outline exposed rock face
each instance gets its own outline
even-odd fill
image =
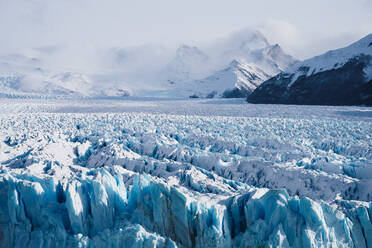
[[[254,103],[291,104],[322,105],[372,105],[372,35],[370,35],[347,47],[329,52],[297,64],[293,66],[286,71],[272,78],[265,82],[259,87],[247,98],[248,102]]]
[[[372,105],[372,80],[366,81],[365,76],[365,69],[372,60],[372,56],[366,55],[352,59],[340,68],[317,73],[310,76],[303,75],[298,77],[291,85],[291,82],[296,75],[289,75],[284,73],[270,79],[259,87],[248,97],[248,101],[252,103],[269,103],[292,104],[323,105]],[[310,68],[303,67],[302,70],[306,71]]]

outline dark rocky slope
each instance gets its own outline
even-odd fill
[[[253,92],[247,99],[249,103],[286,104],[325,105],[372,105],[372,47],[368,41],[372,39],[372,35],[370,35],[360,41],[346,48],[328,52],[324,55],[313,58],[300,64],[286,72],[284,72],[266,81]],[[332,68],[328,68],[330,64],[333,64]],[[344,60],[345,62],[339,61]],[[362,51],[362,53],[357,52]]]

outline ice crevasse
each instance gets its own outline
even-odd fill
[[[252,188],[233,196],[218,196],[189,191],[186,187],[168,182],[146,174],[135,174],[130,177],[133,181],[128,185],[124,181],[130,171],[100,168],[91,170],[88,174],[78,177],[67,177],[58,179],[47,176],[41,177],[6,171],[1,171],[0,188],[0,247],[261,247],[372,247],[372,203],[340,200],[336,206],[320,201],[316,202],[307,197],[289,196],[285,189],[278,190],[259,188]]]

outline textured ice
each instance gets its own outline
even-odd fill
[[[159,101],[143,100],[80,102],[54,101],[1,101],[0,109],[8,112],[0,116],[0,247],[372,247],[372,194],[372,122],[369,108],[341,107],[334,108],[315,106],[310,107],[258,105],[243,104],[237,100]],[[110,105],[113,113],[80,113],[87,112],[110,112]],[[159,114],[151,114],[155,108]],[[184,109],[185,115],[178,115]]]

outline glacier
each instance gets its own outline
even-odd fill
[[[8,202],[1,206],[2,220],[2,246],[22,247],[26,244],[31,247],[69,247],[73,246],[92,247],[175,247],[179,246],[192,247],[256,247],[266,245],[270,247],[368,247],[371,243],[370,235],[372,226],[369,216],[372,210],[371,205],[361,205],[349,203],[342,205],[344,212],[323,202],[319,203],[305,197],[290,197],[286,190],[271,190],[253,189],[244,194],[221,199],[217,202],[206,199],[199,201],[193,199],[184,188],[171,186],[165,182],[147,175],[135,175],[131,190],[128,195],[121,174],[112,174],[104,169],[96,169],[90,172],[96,175],[82,179],[74,179],[63,186],[52,179],[45,180],[35,177],[25,178],[2,174],[1,189],[2,202]]]
[[[372,247],[372,206],[371,202],[372,170],[371,109],[366,107],[351,107],[250,105],[241,100],[142,100],[131,98],[125,101],[109,100],[52,100],[0,100],[0,247]]]

